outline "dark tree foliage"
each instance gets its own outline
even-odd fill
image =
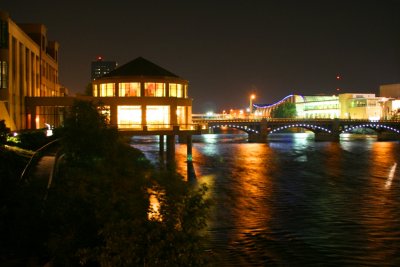
[[[63,146],[66,159],[74,164],[90,166],[94,164],[105,157],[116,142],[117,138],[117,130],[109,127],[105,116],[99,113],[98,109],[93,103],[85,101],[76,101],[72,106],[64,125]]]
[[[201,186],[196,189],[184,181],[182,177],[172,172],[160,173],[156,172],[141,152],[121,142],[114,131],[108,128],[106,120],[90,102],[76,102],[65,124],[63,147],[65,151],[65,159],[60,166],[57,177],[49,194],[44,211],[48,226],[48,239],[46,244],[54,266],[203,266],[207,264],[204,246],[205,239],[203,230],[206,225],[207,214],[209,203],[205,198],[206,188]],[[158,220],[147,216],[150,211],[150,194],[156,194],[160,204]]]
[[[289,102],[285,102],[285,103],[278,105],[273,111],[272,109],[271,116],[273,118],[295,118],[297,114],[296,109],[296,105],[293,103]]]
[[[16,138],[20,141],[14,145],[25,149],[27,149],[35,151],[37,150],[52,140],[54,139],[52,138],[47,137],[44,130],[35,130],[31,131],[27,131],[19,133],[18,137]]]
[[[7,126],[6,128],[5,120],[0,120],[0,146],[5,144],[7,141],[7,137],[10,132],[10,130]]]
[[[92,83],[88,83],[90,84],[87,84],[85,88],[84,95],[90,96],[94,96],[93,95]]]

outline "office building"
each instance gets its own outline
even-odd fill
[[[91,64],[91,79],[92,81],[101,77],[106,74],[107,74],[112,71],[117,67],[117,62],[113,61],[104,61],[103,58],[104,57],[98,56],[96,61],[93,61]]]
[[[18,24],[13,21],[6,12],[0,11],[0,120],[5,120],[7,127],[14,131],[29,128],[31,124],[36,124],[36,128],[41,128],[45,123],[52,124],[56,124],[59,118],[53,107],[39,107],[34,111],[27,110],[25,103],[25,97],[62,96],[66,94],[66,90],[60,86],[59,81],[58,65],[59,43],[47,40],[47,30],[45,26],[41,24]],[[33,112],[39,116],[33,117],[28,115]]]

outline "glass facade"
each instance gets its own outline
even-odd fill
[[[102,97],[110,97],[115,96],[115,84],[113,83],[103,83],[105,84],[100,84],[100,92],[99,96]]]
[[[182,84],[169,83],[169,96],[172,97],[180,97],[180,98],[184,97],[184,88]]]
[[[146,109],[146,118],[147,122],[146,123],[149,129],[154,128],[169,128],[171,127],[170,122],[170,106],[162,106],[158,105],[156,106],[147,106]]]
[[[187,124],[186,113],[186,107],[184,106],[178,106],[176,111],[177,117],[177,121],[178,125],[182,125]]]
[[[142,112],[141,107],[142,106],[139,105],[135,106],[118,106],[118,128],[141,128],[142,126]]]
[[[138,82],[133,82],[131,83],[119,83],[119,96],[122,97],[140,97],[140,83]]]
[[[164,97],[166,96],[165,91],[165,83],[158,83],[148,82],[144,84],[145,88],[145,96],[156,97]]]

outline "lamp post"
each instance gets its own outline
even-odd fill
[[[253,112],[253,101],[255,98],[256,97],[255,94],[251,94],[250,97],[250,104],[249,106],[250,114],[254,113]]]

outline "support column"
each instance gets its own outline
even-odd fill
[[[333,133],[321,132],[317,132],[319,133],[315,133],[315,141],[339,141],[340,137],[338,133]]]
[[[118,110],[117,105],[110,105],[110,124],[117,127],[118,128],[119,128],[118,123]]]
[[[188,163],[190,161],[191,163],[192,159],[192,135],[187,135],[187,141],[186,139],[187,149],[187,159]]]
[[[37,115],[36,110],[36,106],[32,106],[30,107],[31,117],[31,123],[30,127],[32,127],[29,129],[37,129],[36,124],[36,117]]]
[[[398,134],[394,132],[389,132],[381,131],[377,133],[377,140],[380,141],[395,141],[400,140],[400,134]]]
[[[167,158],[166,162],[167,168],[171,170],[174,169],[175,169],[175,135],[167,135]]]
[[[164,153],[164,135],[160,135],[159,138],[159,151],[160,155],[163,155]]]
[[[267,140],[267,134],[265,133],[248,133],[248,140],[249,142],[260,143],[265,143]]]
[[[144,103],[142,106],[141,104],[141,110],[142,114],[141,119],[141,123],[143,131],[147,131],[147,116],[146,111],[147,107]]]

